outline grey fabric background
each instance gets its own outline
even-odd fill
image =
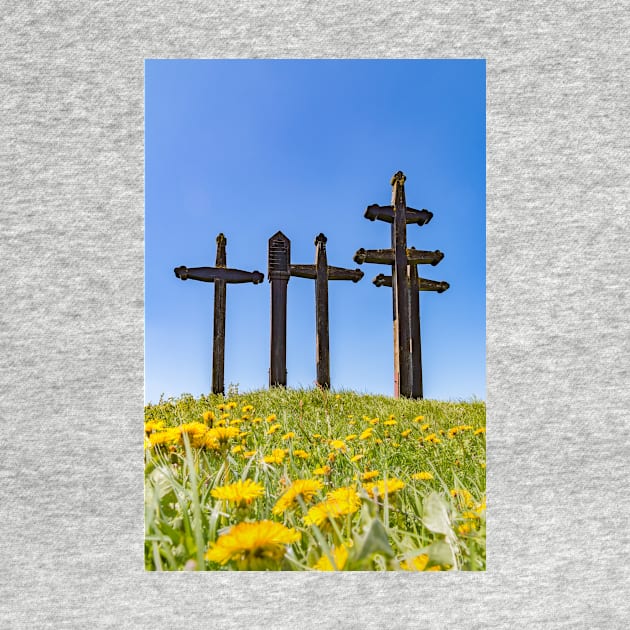
[[[149,5],[135,2],[5,2],[2,7],[0,176],[2,195],[0,410],[2,416],[0,626],[10,628],[244,628],[540,628],[628,628],[628,491],[629,261],[628,248],[630,20],[628,2],[479,3],[409,2],[164,2]],[[138,433],[143,411],[143,59],[149,57],[486,57],[488,101],[487,342],[489,569],[485,574],[370,575],[276,574],[152,574],[143,572],[142,443]]]

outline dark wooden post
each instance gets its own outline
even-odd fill
[[[278,386],[286,387],[287,380],[286,359],[286,339],[287,287],[290,276],[290,240],[281,232],[279,231],[268,240],[268,278],[271,289],[271,329],[269,387]]]
[[[216,240],[217,244],[216,267],[209,267],[189,268],[182,266],[175,268],[174,272],[177,277],[183,280],[191,279],[199,281],[214,283],[215,288],[214,301],[213,342],[212,386],[212,392],[216,394],[224,393],[225,324],[226,302],[226,284],[235,283],[249,283],[258,284],[263,281],[264,275],[257,271],[251,272],[226,268],[226,239],[223,234],[219,234]]]
[[[426,292],[430,291],[441,293],[447,290],[450,286],[448,282],[430,280],[418,277],[417,264],[409,264],[410,315],[410,322],[412,353],[412,398],[423,398],[420,322],[420,313],[419,292]],[[373,283],[378,287],[383,286],[392,287],[392,277],[380,274],[373,279]]]
[[[226,282],[222,279],[216,279],[214,282],[214,314],[213,339],[212,393],[224,393],[224,371],[225,337],[226,297]],[[216,243],[217,241],[216,268],[226,268],[227,264],[226,257],[226,238],[222,233],[217,236]]]
[[[328,297],[328,280],[351,280],[356,283],[364,276],[363,272],[358,269],[354,270],[328,266],[327,262],[326,245],[327,239],[323,234],[319,234],[315,240],[316,252],[315,265],[290,265],[290,272],[291,276],[306,278],[315,280],[316,311],[316,352],[317,384],[323,388],[330,389],[329,326]]]
[[[394,393],[396,397],[403,396],[422,399],[422,381],[418,290],[445,290],[444,285],[448,288],[448,283],[438,283],[418,278],[416,264],[437,265],[445,255],[438,250],[432,251],[424,251],[406,247],[406,224],[426,225],[434,215],[427,210],[417,210],[407,207],[404,188],[405,176],[400,171],[392,177],[392,206],[369,205],[364,216],[371,221],[378,220],[392,224],[391,235],[391,249],[371,250],[359,249],[353,258],[358,264],[367,263],[387,264],[392,266],[392,276],[379,275],[373,282],[378,286],[392,286],[394,343]],[[439,285],[440,289],[433,287]]]

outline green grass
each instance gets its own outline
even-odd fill
[[[229,396],[185,396],[145,407],[145,445],[145,565],[147,570],[220,570],[245,569],[308,570],[336,567],[345,570],[485,570],[485,404],[479,401],[463,402],[417,401],[339,391],[273,389]],[[215,497],[217,489],[246,479],[256,482],[260,495],[248,502],[232,502]],[[237,535],[236,524],[269,521],[285,526],[279,538],[256,539],[253,534]],[[286,509],[273,511],[277,501],[296,480],[319,480],[312,495],[299,495]],[[341,506],[328,498],[330,492],[345,487],[356,500],[337,513],[329,506]],[[241,431],[223,443],[210,440],[218,424]],[[369,490],[381,479],[398,480],[405,486],[397,490],[392,480],[380,494]],[[318,504],[329,518],[304,520]],[[379,473],[370,482],[362,481],[363,473]],[[411,475],[430,472],[431,479],[414,479]],[[275,451],[276,461],[264,461]],[[247,404],[254,409],[241,412]],[[215,549],[207,560],[206,551]]]

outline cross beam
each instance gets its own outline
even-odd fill
[[[328,280],[350,280],[356,283],[363,277],[364,273],[358,269],[353,270],[338,267],[328,266],[327,262],[326,245],[327,239],[321,232],[315,239],[316,252],[314,265],[290,265],[290,275],[315,280],[316,314],[316,355],[317,383],[321,388],[330,389],[329,323],[328,298]]]
[[[374,204],[367,207],[364,217],[372,221],[379,220],[389,223],[393,223],[395,219],[395,215],[396,211],[394,198],[392,198],[392,205],[386,206],[381,206]],[[433,218],[433,213],[425,209],[419,210],[405,207],[405,224],[417,224],[420,226],[427,224]],[[399,174],[396,174],[392,180],[392,186],[395,177]]]
[[[362,248],[355,253],[353,260],[358,264],[369,263],[388,264],[393,265],[395,258],[394,249],[388,249],[366,250]],[[410,264],[430,264],[434,267],[443,259],[444,255],[440,250],[430,251],[416,250],[414,247],[407,249],[407,259]]]
[[[225,323],[226,305],[226,284],[239,283],[249,283],[258,284],[263,281],[264,275],[258,271],[250,272],[237,269],[227,269],[226,264],[226,244],[227,240],[222,233],[216,237],[217,249],[215,267],[207,267],[189,268],[181,266],[174,269],[175,275],[182,280],[189,279],[214,283],[214,307],[212,385],[212,393],[219,394],[224,394]]]
[[[441,293],[447,290],[450,286],[448,282],[430,280],[423,278],[417,278],[416,290],[421,291],[434,291],[438,293]],[[387,276],[383,274],[379,274],[372,281],[375,286],[379,287],[383,286],[388,287],[392,287],[392,276]],[[413,283],[410,281],[410,290],[414,289]]]

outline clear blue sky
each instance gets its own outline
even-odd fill
[[[446,253],[438,266],[419,265],[420,276],[451,283],[446,293],[420,293],[424,398],[455,400],[485,397],[485,60],[147,60],[145,66],[145,401],[157,402],[158,398],[210,392],[213,284],[175,278],[173,267],[215,266],[217,233],[227,236],[227,266],[266,274],[264,284],[227,285],[225,384],[236,383],[242,392],[268,385],[270,291],[267,279],[267,241],[279,229],[291,240],[292,264],[314,263],[314,238],[322,231],[327,237],[328,264],[355,269],[354,251],[390,247],[390,225],[362,218],[367,205],[391,203],[390,177],[400,169],[406,174],[407,205],[435,213],[428,226],[408,225],[408,246]],[[329,296],[332,388],[393,395],[392,289],[370,283],[378,273],[391,273],[388,266],[364,263],[362,282],[329,282]],[[315,379],[314,281],[292,277],[288,286],[287,370],[289,387],[312,387]]]

